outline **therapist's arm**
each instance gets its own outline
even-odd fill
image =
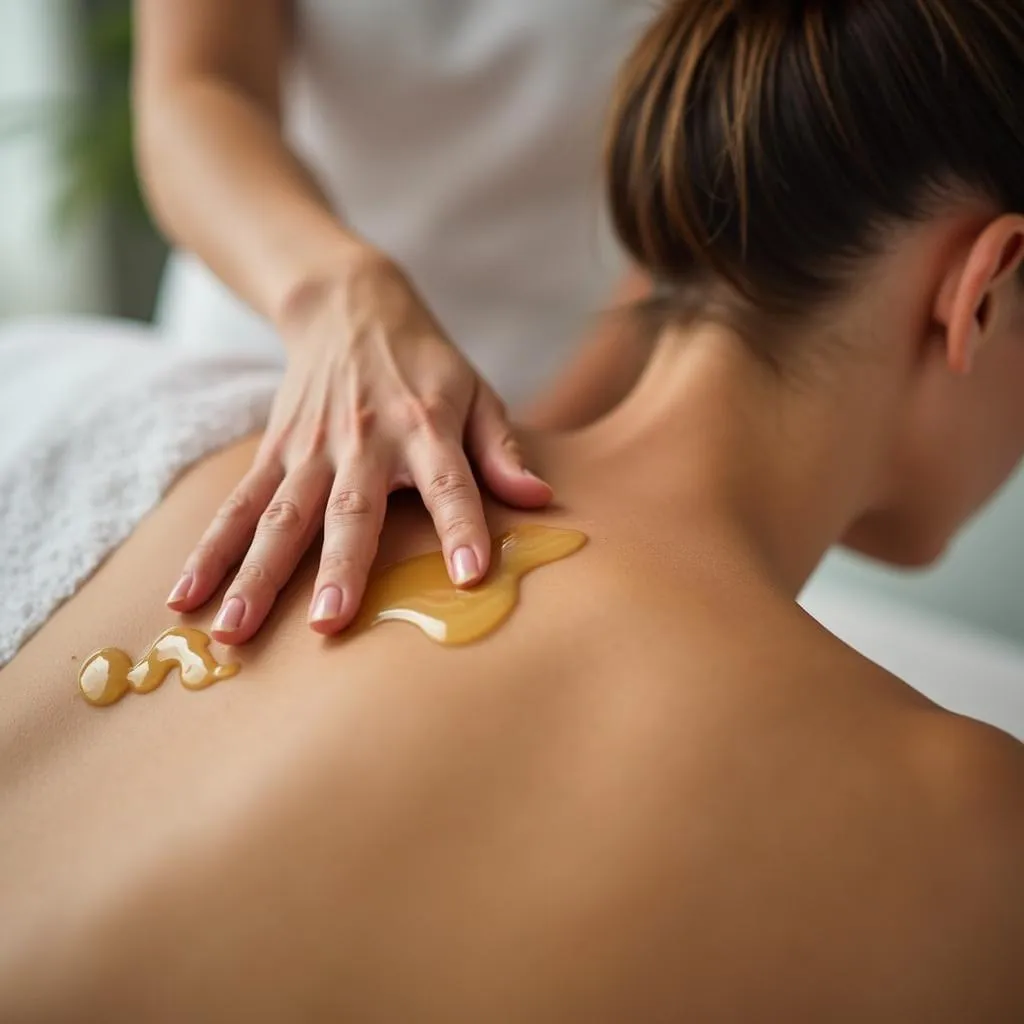
[[[289,47],[292,5],[281,0],[136,0],[135,116],[138,163],[151,210],[169,238],[195,253],[240,296],[275,324],[287,348],[287,366],[256,461],[190,555],[167,603],[177,611],[191,611],[208,600],[239,561],[212,632],[222,643],[243,643],[257,631],[309,545],[323,528],[323,551],[309,616],[315,629],[330,634],[346,626],[358,609],[377,547],[389,491],[411,485],[420,491],[433,518],[454,583],[471,585],[488,569],[491,547],[479,493],[466,455],[468,446],[489,489],[509,504],[533,508],[550,500],[550,488],[525,470],[502,404],[457,350],[397,264],[356,235],[337,217],[310,173],[289,149],[282,135],[281,79]]]
[[[136,0],[136,54],[134,84],[137,158],[150,209],[165,234],[183,248],[197,253],[225,283],[263,315],[279,323],[296,297],[319,278],[372,257],[370,249],[335,217],[316,182],[282,138],[280,81],[290,40],[290,2],[279,0]]]
[[[650,280],[638,270],[633,270],[621,282],[606,313],[598,317],[592,335],[584,341],[575,357],[550,387],[522,410],[517,410],[517,418],[526,425],[540,429],[576,429],[595,421],[616,406],[633,388],[649,359],[653,338],[639,327],[639,320],[631,314],[631,307],[650,295]]]

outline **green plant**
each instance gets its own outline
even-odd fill
[[[64,225],[100,208],[133,219],[147,220],[133,158],[130,82],[132,55],[132,16],[130,0],[96,0],[78,7],[85,55],[92,78],[90,90],[76,99],[10,107],[0,113],[0,138],[11,138],[32,131],[45,131],[55,143],[64,177],[54,210],[59,225]]]

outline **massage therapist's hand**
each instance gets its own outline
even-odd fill
[[[331,634],[347,625],[357,612],[377,549],[389,492],[412,485],[419,490],[435,524],[453,583],[461,586],[476,583],[488,569],[491,546],[480,497],[465,450],[471,454],[485,483],[501,501],[523,508],[541,507],[551,499],[550,488],[524,468],[502,403],[449,341],[401,271],[385,257],[368,251],[340,276],[297,297],[280,326],[290,359],[254,464],[219,511],[188,560],[167,604],[179,611],[193,610],[208,600],[234,566],[241,561],[215,620],[213,634],[224,643],[243,643],[257,632],[303,555],[323,527],[323,547],[309,615],[313,629]]]

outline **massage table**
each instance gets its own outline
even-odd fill
[[[812,581],[801,597],[801,605],[828,630],[879,665],[893,673],[938,704],[950,710],[992,724],[1024,742],[1024,649],[995,635],[986,635],[953,619],[947,619],[853,587]]]

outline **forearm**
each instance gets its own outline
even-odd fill
[[[211,76],[196,76],[177,81],[161,95],[140,96],[138,159],[152,211],[169,238],[200,256],[222,280],[260,312],[278,322],[294,294],[363,250],[362,243],[338,221],[311,175],[288,149],[273,115],[227,81]]]

